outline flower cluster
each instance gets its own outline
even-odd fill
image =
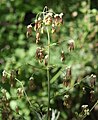
[[[54,33],[56,31],[56,27],[61,25],[63,22],[63,18],[62,20],[63,14],[64,13],[57,14],[53,14],[55,13],[49,11],[45,11],[41,13],[37,19],[36,17],[34,29],[36,32],[36,43],[39,43],[40,39],[40,34],[42,34],[46,31],[46,27],[49,26],[50,28],[51,33]]]
[[[41,62],[43,62],[43,60],[45,56],[44,49],[39,47],[36,49],[36,59],[37,59]]]
[[[66,106],[68,108],[70,108],[72,103],[71,98],[72,97],[68,94],[64,95],[64,104],[63,102],[64,106]]]

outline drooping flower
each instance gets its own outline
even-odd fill
[[[27,26],[27,35],[26,33],[27,37],[27,38],[32,35],[32,25],[31,24]]]

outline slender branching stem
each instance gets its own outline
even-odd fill
[[[24,85],[23,84],[19,79],[15,78],[15,79],[19,84],[20,82],[21,88],[22,86],[23,91],[28,103],[29,103],[30,107],[32,107],[32,105],[30,101],[26,92],[24,88]],[[10,73],[6,72],[5,73],[9,76],[11,76]]]
[[[50,61],[50,39],[49,28],[47,26],[46,30],[47,29],[48,43],[48,60],[47,69],[47,73],[48,87],[48,107],[47,120],[50,120],[50,116],[49,112],[50,106],[50,75],[49,71]]]

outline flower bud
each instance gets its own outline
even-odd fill
[[[63,13],[60,13],[59,15],[60,19],[59,21],[61,25],[62,23],[63,25],[63,17],[62,19]]]
[[[32,35],[32,25],[31,24],[27,26],[27,38]]]
[[[63,13],[60,13],[59,16],[61,19],[63,15]]]
[[[16,82],[15,79],[15,71],[13,70],[12,69],[10,77],[10,81],[11,87],[14,87]]]
[[[7,78],[7,76],[5,70],[2,72],[2,83],[5,83]]]
[[[70,86],[70,80],[66,78],[66,75],[63,80],[63,84],[65,87]]]
[[[40,33],[38,31],[36,34],[36,43],[39,43],[40,39]]]
[[[56,25],[52,24],[52,29],[51,33],[54,33],[56,31],[55,26]]]
[[[61,61],[63,62],[65,59],[65,55],[63,50],[62,49],[61,56]]]
[[[93,75],[92,73],[90,80],[90,86],[93,88],[95,85],[96,79],[96,75]]]
[[[48,63],[48,55],[46,55],[44,59],[44,63],[46,67]]]
[[[41,28],[42,24],[42,21],[40,16],[37,21],[36,19],[35,22],[34,30],[37,31]]]
[[[23,91],[24,92],[22,88],[18,88],[17,91],[18,96],[20,99],[23,95]]]
[[[75,46],[74,40],[73,39],[68,42],[69,50],[70,51],[74,50]]]
[[[71,67],[69,67],[68,69],[67,67],[66,73],[66,77],[67,79],[71,79],[72,75]]]
[[[59,13],[61,14],[55,14],[54,16],[54,20],[55,26],[61,25],[63,22],[63,18],[62,20],[63,13]]]
[[[95,97],[95,95],[94,90],[91,90],[90,93],[90,101],[93,102]]]
[[[86,92],[85,87],[83,87],[82,90],[83,94],[87,93]]]
[[[59,18],[60,18],[58,14],[55,14],[54,16],[54,20],[55,26],[58,26],[59,24]]]
[[[32,77],[30,77],[29,82],[29,90],[31,90],[31,91],[35,89],[36,85],[35,87],[34,80],[34,78]]]

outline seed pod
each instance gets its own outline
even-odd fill
[[[32,34],[32,25],[31,24],[27,26],[27,38],[31,36]]]
[[[75,44],[73,39],[71,40],[69,40],[68,44],[68,48],[70,52],[71,51],[75,49]]]
[[[65,55],[63,50],[62,49],[61,56],[61,61],[63,62],[65,59]]]

